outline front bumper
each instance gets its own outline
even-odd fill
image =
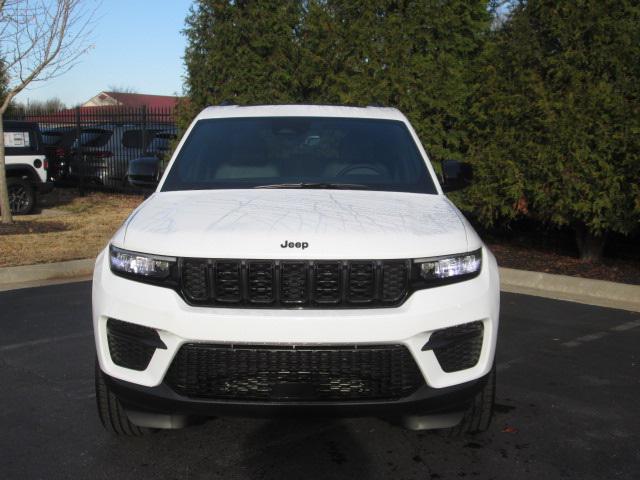
[[[410,396],[398,400],[333,402],[308,402],[296,401],[278,402],[193,399],[181,396],[164,384],[153,387],[147,387],[106,376],[105,381],[128,411],[200,417],[225,416],[250,416],[254,417],[303,416],[357,417],[370,416],[399,419],[414,415],[418,416],[443,414],[465,411],[471,400],[487,382],[488,374],[478,379],[441,389],[424,386]]]
[[[246,411],[260,404],[255,402],[223,402],[195,401],[178,395],[162,382],[177,352],[183,344],[197,342],[224,344],[307,345],[401,344],[408,347],[427,385],[409,397],[391,402],[340,402],[322,405],[286,402],[270,402],[259,410],[277,411],[285,407],[292,412],[297,409],[338,407],[352,413],[360,412],[365,405],[374,410],[383,406],[386,411],[391,403],[399,408],[434,409],[447,408],[467,400],[490,371],[493,364],[498,327],[499,305],[499,277],[494,257],[485,249],[482,271],[478,277],[464,282],[415,292],[403,305],[394,308],[298,310],[214,308],[189,306],[172,290],[129,280],[113,275],[108,264],[108,251],[104,251],[98,256],[93,281],[93,325],[100,369],[106,374],[114,389],[128,403],[139,406],[150,405],[150,397],[160,409],[177,411],[186,406],[192,414],[200,410]],[[434,331],[479,320],[484,327],[481,353],[477,365],[463,370],[446,372],[442,369],[433,350],[421,350]],[[166,349],[156,349],[147,368],[141,371],[120,367],[111,360],[107,338],[107,322],[109,318],[116,319],[156,329]],[[449,397],[453,392],[460,397]]]

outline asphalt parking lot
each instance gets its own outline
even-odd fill
[[[142,478],[270,478],[277,479],[300,478],[541,479],[635,479],[640,478],[640,314],[512,294],[503,294],[500,338],[498,352],[498,396],[493,426],[488,433],[469,438],[449,439],[434,433],[409,432],[376,419],[322,420],[278,420],[223,418],[184,430],[165,431],[143,438],[114,438],[103,431],[96,414],[93,381],[94,350],[90,319],[90,282],[0,292],[0,478],[107,478],[111,479]]]

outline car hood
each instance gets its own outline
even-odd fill
[[[383,259],[425,257],[464,252],[468,250],[465,226],[457,209],[442,195],[363,191],[288,189],[254,189],[244,190],[183,191],[155,193],[135,211],[113,241],[115,245],[134,251],[185,257],[272,259]]]

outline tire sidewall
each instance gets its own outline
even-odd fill
[[[25,205],[18,210],[12,210],[12,214],[17,215],[25,215],[31,213],[35,207],[36,201],[36,195],[35,190],[32,185],[28,181],[21,178],[9,177],[7,180],[7,184],[9,196],[11,196],[12,189],[23,188],[27,193],[27,201]]]

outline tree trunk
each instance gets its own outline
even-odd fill
[[[606,239],[606,235],[605,233],[597,235],[592,232],[583,224],[576,225],[576,240],[581,260],[588,262],[599,262],[602,258],[603,251],[605,246]]]
[[[0,113],[0,205],[1,219],[3,224],[9,224],[13,223],[12,213],[10,209],[7,184],[6,176],[5,157],[4,128],[3,126],[4,116]]]

